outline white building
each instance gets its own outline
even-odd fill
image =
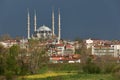
[[[112,45],[108,46],[92,46],[92,55],[102,56],[103,55],[110,55],[114,57],[116,57],[120,56],[120,45]]]
[[[109,46],[92,46],[92,55],[102,56],[103,55],[110,55],[114,56],[114,48]]]
[[[64,55],[65,46],[62,44],[56,44],[57,55],[58,54]]]
[[[120,56],[120,45],[112,45],[110,46],[114,48],[114,57],[116,57]]]
[[[86,40],[86,45],[87,49],[92,47],[93,45],[93,40],[89,39]]]

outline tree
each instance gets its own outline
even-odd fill
[[[17,45],[13,45],[13,46],[9,48],[9,53],[7,55],[6,62],[6,66],[5,75],[7,80],[14,80],[12,79],[16,77],[15,76],[19,74],[19,68],[20,68],[18,64],[17,59],[19,53],[20,47]]]
[[[79,48],[75,49],[75,53],[79,54],[83,55],[81,54],[86,54],[90,53],[90,50],[86,48],[86,46],[84,40],[80,39],[81,38],[77,38],[74,40],[78,42],[77,43],[79,46]]]
[[[46,55],[46,50],[45,52],[46,48],[45,44],[43,44],[45,42],[42,42],[43,45],[42,45],[41,46],[41,42],[37,40],[31,40],[33,39],[29,40],[28,50],[27,48],[28,52],[29,56],[30,54],[29,59],[29,69],[32,74],[37,73],[37,71],[38,71],[41,64],[41,63],[45,62],[47,58]],[[47,61],[48,61],[48,60],[47,59]]]
[[[6,59],[6,55],[8,50],[7,49],[3,47],[4,46],[0,44],[0,75],[4,75],[5,70],[6,66],[5,67],[6,62],[5,64]]]
[[[8,34],[5,34],[0,36],[0,40],[8,40],[13,38]]]

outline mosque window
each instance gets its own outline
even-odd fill
[[[44,31],[39,31],[42,33],[44,33]]]
[[[47,33],[47,31],[44,32]]]
[[[51,33],[51,31],[48,32]]]

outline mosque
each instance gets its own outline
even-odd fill
[[[39,39],[37,40],[42,39],[52,39],[56,37],[58,41],[61,39],[61,28],[60,15],[60,9],[58,12],[58,35],[55,35],[55,31],[54,28],[55,30],[54,23],[54,10],[52,10],[52,29],[51,29],[48,27],[44,25],[38,28],[37,27],[37,22],[36,15],[36,11],[34,14],[34,32],[31,36],[30,33],[30,15],[28,10],[27,23],[27,39],[32,39],[30,38],[35,39]]]

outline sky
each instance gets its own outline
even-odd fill
[[[55,32],[57,36],[58,14],[58,9],[60,9],[61,19],[61,29],[62,35],[61,33],[62,39],[67,39],[86,38],[102,39],[117,40],[115,39],[120,40],[120,0],[0,0],[0,35],[7,34],[8,34],[13,37],[20,36],[26,38],[27,34],[27,8],[29,9],[30,15],[31,21],[30,19],[31,25],[31,34],[33,33],[34,23],[33,25],[34,10],[36,10],[37,16],[37,28],[38,28],[43,25],[45,25],[51,28],[51,16],[52,8],[54,8],[55,16]]]

